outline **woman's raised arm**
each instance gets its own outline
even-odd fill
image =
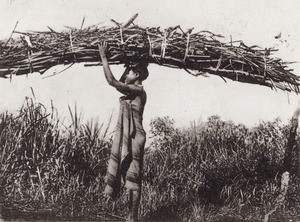
[[[107,48],[108,46],[106,42],[102,42],[97,46],[99,47],[99,51],[102,62],[103,68],[107,82],[108,82],[108,84],[114,87],[120,92],[124,94],[132,93],[136,93],[138,94],[142,92],[142,87],[132,84],[126,84],[120,81],[116,80],[114,76],[111,71],[106,54],[107,52]]]

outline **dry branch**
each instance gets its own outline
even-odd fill
[[[109,63],[114,64],[126,64],[143,62],[154,63],[165,66],[183,69],[196,76],[206,73],[211,74],[241,82],[263,85],[289,91],[299,92],[299,76],[294,75],[283,60],[270,56],[276,49],[264,49],[257,46],[247,46],[241,41],[231,41],[226,43],[219,41],[222,36],[206,31],[192,33],[192,28],[185,32],[179,26],[168,28],[162,31],[158,28],[144,28],[134,25],[133,21],[138,15],[134,15],[129,21],[123,24],[115,22],[118,26],[110,27],[91,26],[79,29],[68,27],[67,31],[57,32],[50,28],[44,32],[13,32],[21,34],[18,38],[10,39],[9,42],[0,41],[0,77],[5,77],[10,74],[20,75],[35,72],[43,73],[50,68],[58,64],[69,64],[81,62],[89,63],[94,62],[101,65],[97,45],[101,41],[106,40],[109,45]]]

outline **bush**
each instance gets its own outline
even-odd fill
[[[168,206],[179,218],[192,221],[223,221],[225,217],[247,220],[261,220],[266,212],[272,208],[280,190],[279,183],[285,148],[289,131],[288,126],[282,125],[279,119],[269,122],[262,122],[256,127],[249,129],[241,124],[237,125],[230,121],[224,122],[217,116],[212,116],[206,122],[191,126],[187,129],[175,129],[174,122],[167,117],[154,119],[152,123],[152,133],[155,139],[152,145],[156,148],[146,155],[145,184],[146,200],[143,204],[149,208],[145,215],[150,214]],[[295,213],[295,208],[299,209],[299,198],[296,202],[293,197],[293,207],[289,208]],[[296,190],[300,188],[293,179],[291,186]]]
[[[283,125],[278,118],[271,122],[261,122],[258,126],[251,128],[228,121],[223,121],[217,116],[211,116],[207,121],[192,125],[188,128],[176,128],[172,119],[168,117],[159,117],[152,120],[151,125],[152,143],[145,153],[144,175],[140,216],[145,220],[194,221],[261,221],[268,212],[273,209],[280,192],[280,178],[285,149],[289,132],[289,125]],[[0,119],[1,168],[0,173],[5,205],[4,216],[8,219],[29,219],[38,213],[40,218],[78,220],[119,220],[124,218],[127,212],[127,196],[125,191],[116,202],[109,201],[103,196],[104,178],[112,140],[107,136],[108,126],[92,121],[82,125],[76,111],[72,112],[73,124],[66,128],[56,117],[54,110],[49,114],[42,104],[36,103],[27,98],[18,115],[2,113]],[[287,219],[299,219],[300,205],[298,178],[292,174],[285,203],[278,208],[270,217],[273,221],[281,221]],[[296,161],[292,162],[292,173],[297,171]],[[294,149],[294,160],[298,157]]]

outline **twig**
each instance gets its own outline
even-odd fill
[[[127,27],[137,18],[138,14],[137,12],[136,14],[129,19],[123,26],[123,28],[126,28]]]
[[[124,220],[124,218],[120,216],[112,214],[113,213],[105,213],[108,215],[119,219]]]
[[[58,34],[59,33],[53,30],[53,29],[48,26],[47,27],[51,32],[56,33]]]
[[[9,38],[6,42],[4,46],[5,47],[6,47],[12,36],[15,31],[16,28],[18,24],[18,21],[17,21],[11,34]]]
[[[84,15],[81,25],[80,30],[82,30],[85,20],[85,16]]]
[[[47,76],[42,78],[43,79],[49,78],[57,75],[63,72],[68,69],[76,63],[71,63],[69,66],[62,70],[57,73],[52,74],[54,75]]]

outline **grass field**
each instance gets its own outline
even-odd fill
[[[168,117],[157,117],[151,121],[151,130],[152,144],[146,148],[143,188],[140,215],[143,221],[156,221],[161,220],[180,221],[262,221],[271,209],[276,209],[269,217],[269,221],[300,221],[300,188],[297,167],[298,145],[294,150],[288,191],[283,201],[278,201],[284,154],[289,133],[289,125],[283,125],[278,118],[271,122],[261,122],[256,127],[248,128],[243,125],[221,120],[218,116],[212,116],[205,122],[195,123],[186,128],[176,128],[172,119]],[[125,191],[116,202],[107,201],[103,194],[106,166],[112,140],[108,130],[111,126],[94,122],[81,123],[76,110],[70,112],[74,123],[70,126],[63,126],[53,109],[48,112],[42,104],[36,103],[31,99],[27,98],[18,114],[2,113],[0,117],[1,171],[0,169],[2,210],[3,218],[9,220],[94,220],[102,221],[121,220],[126,217],[127,208],[126,204],[127,198]]]

